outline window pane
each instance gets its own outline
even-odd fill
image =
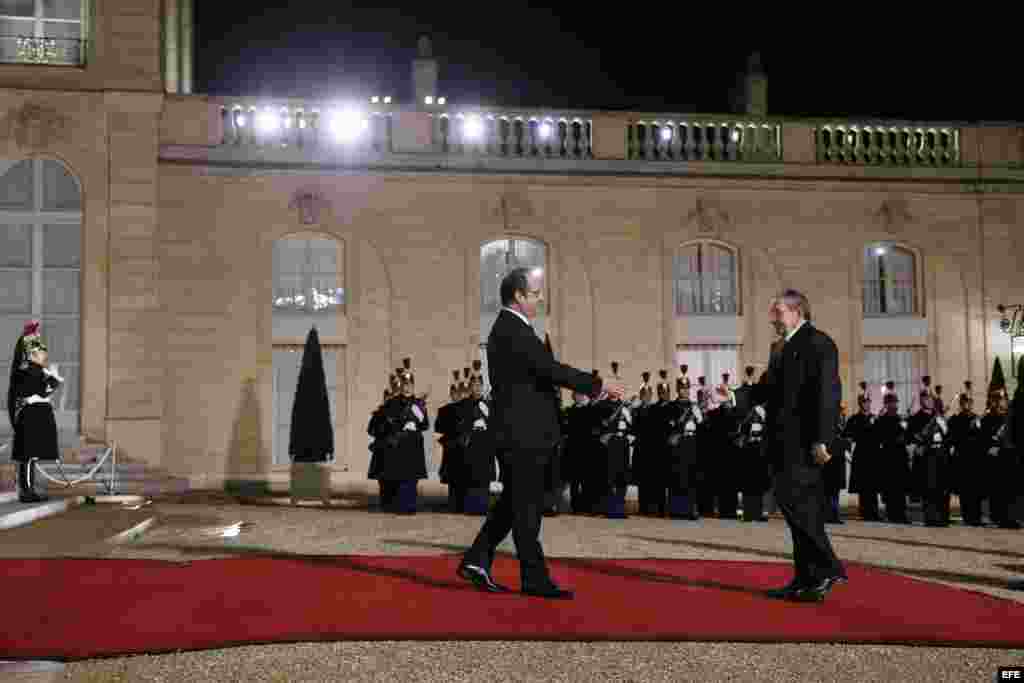
[[[500,282],[512,268],[521,267],[546,269],[546,247],[543,243],[524,239],[495,240],[481,246],[481,307],[480,330],[481,338],[485,339],[501,306],[500,295]],[[545,276],[545,303],[539,310],[533,326],[538,335],[543,339],[547,324],[550,288]]]
[[[293,238],[278,241],[275,245],[273,258],[274,282],[272,305],[274,310],[275,334],[291,336],[294,332],[285,332],[285,326],[290,330],[305,326],[306,331],[315,323],[323,333],[330,334],[330,322],[326,328],[324,320],[344,313],[345,295],[341,265],[343,261],[343,245],[337,241],[325,239],[306,240]]]
[[[735,257],[731,251],[711,244],[702,245],[704,259],[702,263],[703,271],[702,275],[705,305],[702,313],[735,313],[737,309],[735,286]]]
[[[72,267],[76,268],[80,266],[81,244],[81,229],[79,224],[44,225],[43,249],[44,253],[43,257],[44,267]]]
[[[12,16],[35,17],[35,0],[0,0],[0,15]]]
[[[59,44],[65,41],[77,41],[81,39],[81,25],[79,22],[57,21],[41,21],[44,36],[50,38],[58,39]],[[67,44],[60,44],[58,47],[62,53],[67,50]]]
[[[47,18],[66,19],[81,19],[81,8],[82,4],[81,0],[41,0],[42,4],[43,16]]]
[[[869,384],[873,401],[882,406],[881,389],[887,381],[893,381],[899,401],[899,414],[906,414],[916,407],[916,396],[920,386],[920,380],[927,372],[927,347],[882,347],[865,347],[865,379]]]
[[[0,340],[4,340],[0,347],[0,362],[9,362],[12,357],[15,343],[18,338],[21,334],[24,326],[29,320],[30,316],[24,315],[0,315]],[[8,375],[0,375],[0,387],[6,387]]]
[[[888,312],[897,315],[908,315],[914,313],[914,268],[913,255],[905,250],[893,248],[885,256],[885,266],[887,274],[886,303]]]
[[[5,426],[10,428],[9,421],[9,417],[6,413],[7,409],[7,394],[9,385],[10,373],[10,359],[0,362],[0,428]],[[11,454],[7,452],[5,453],[0,453],[0,460]],[[0,437],[0,445],[4,442]]]
[[[53,161],[43,161],[43,210],[77,211],[81,209],[81,201],[79,188],[75,179],[61,163]]]
[[[42,319],[41,330],[43,337],[47,344],[50,358],[56,362],[78,363],[80,361],[79,354],[80,320],[76,317],[67,317],[53,318],[47,317]]]
[[[864,315],[878,315],[883,311],[881,298],[883,289],[881,283],[881,263],[878,251],[885,248],[880,245],[870,245],[865,248],[864,257],[864,284],[863,299]]]
[[[43,270],[43,312],[48,313],[79,313],[79,271]]]
[[[22,225],[0,225],[0,267],[32,267],[32,226]]]
[[[0,209],[32,211],[33,205],[33,181],[31,160],[22,160],[10,166],[10,162],[0,161],[0,171],[5,171],[0,178]],[[3,29],[2,23],[0,23],[0,29]]]
[[[76,364],[67,364],[59,363],[58,371],[65,381],[56,394],[56,398],[54,402],[55,411],[78,411],[80,402],[79,398],[80,376],[80,367]]]
[[[32,311],[32,276],[30,270],[0,270],[0,292],[4,292],[0,299],[0,313],[19,313],[27,316]]]

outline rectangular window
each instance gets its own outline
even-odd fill
[[[881,244],[867,246],[864,256],[864,279],[863,306],[864,316],[907,316],[916,314],[915,271],[914,254],[900,248]]]
[[[736,257],[734,253],[722,247],[708,243],[688,245],[675,254],[673,266],[674,300],[676,315],[737,315],[739,311],[737,289]]]
[[[919,346],[898,347],[894,346],[864,347],[864,380],[868,383],[873,405],[879,412],[883,406],[881,389],[888,380],[894,382],[895,391],[899,399],[899,414],[905,414],[916,409],[917,402],[916,397],[921,388],[921,378],[927,374],[927,347]]]
[[[86,0],[0,0],[0,62],[25,64],[80,65],[85,64],[86,46],[86,20],[88,16],[88,4]]]

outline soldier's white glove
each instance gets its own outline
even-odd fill
[[[484,419],[479,418],[474,421],[473,426],[475,428],[486,429],[487,425]]]
[[[763,425],[759,423],[753,423],[751,426],[751,431],[753,434],[757,434],[763,431]]]
[[[45,403],[49,403],[50,399],[35,394],[30,396],[25,399],[26,404]]]
[[[43,367],[42,370],[44,374],[55,379],[60,383],[64,383],[64,378],[57,373],[56,364],[52,369],[48,367]]]
[[[995,446],[994,446],[989,449],[988,453],[990,456],[997,457],[999,454],[999,447]]]
[[[762,419],[766,418],[766,412],[763,406],[759,405],[754,408],[754,410],[758,415]]]
[[[636,409],[642,406],[642,402],[639,398],[635,398],[631,404],[632,409]]]
[[[693,407],[693,415],[695,419],[696,419],[698,423],[702,421],[703,417],[700,409],[695,407],[694,409]]]
[[[416,431],[417,428],[415,423],[411,421],[407,421],[409,422],[406,422],[403,429],[406,431]]]

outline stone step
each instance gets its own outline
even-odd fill
[[[40,519],[60,514],[66,511],[79,503],[81,499],[77,497],[70,497],[52,498],[48,501],[36,503],[24,503],[18,502],[16,493],[13,501],[0,503],[0,530],[9,529],[30,524]]]
[[[119,478],[116,484],[116,494],[134,494],[148,496],[167,494],[182,494],[191,491],[189,479],[162,475],[141,478],[125,479]],[[106,494],[107,490],[104,481],[89,480],[78,483],[70,489],[83,495]],[[69,490],[68,488],[48,481],[45,489],[49,492]]]

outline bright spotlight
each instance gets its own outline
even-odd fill
[[[434,101],[434,100],[433,96],[429,96],[429,95],[424,97],[424,103],[427,105],[432,105]]]
[[[437,100],[437,104],[440,105],[445,105],[446,103],[446,98],[444,97],[439,97]]]
[[[539,128],[539,132],[541,139],[547,139],[551,136],[552,128],[550,124],[544,121]]]
[[[480,139],[483,135],[483,123],[479,116],[472,116],[465,120],[465,132],[467,137],[471,139]]]
[[[340,111],[332,114],[330,121],[330,127],[331,133],[335,139],[341,142],[350,142],[355,140],[364,131],[368,128],[368,121],[357,112],[353,111]]]
[[[740,138],[740,134],[738,130],[734,130],[731,135],[732,142],[737,143],[739,142]]]
[[[875,250],[875,254],[880,256],[885,254],[887,250],[883,247],[877,247]]]
[[[371,99],[371,103],[375,103],[373,104],[379,103],[380,99],[379,96],[372,96]]]
[[[266,110],[259,113],[256,118],[256,126],[260,133],[272,133],[276,131],[280,123],[278,117],[274,115],[274,113],[268,110]]]
[[[234,116],[235,123],[236,127],[243,128],[246,124],[246,117],[244,113],[240,110],[236,110]]]
[[[390,96],[385,96],[383,102],[384,100],[384,104],[390,104],[392,100],[392,97]]]
[[[667,141],[671,140],[672,136],[672,129],[668,127],[663,127],[660,132],[662,141]]]

